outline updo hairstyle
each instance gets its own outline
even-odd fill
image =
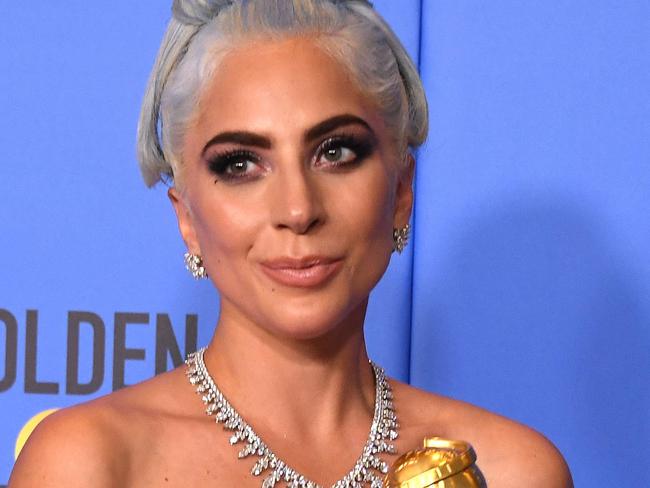
[[[182,165],[181,153],[184,134],[196,115],[204,88],[218,68],[221,60],[228,52],[246,43],[261,40],[278,40],[299,36],[309,36],[329,55],[341,63],[361,91],[373,101],[389,127],[394,130],[396,141],[401,151],[420,146],[425,140],[428,129],[427,102],[417,70],[403,46],[391,29],[367,0],[174,0],[172,14],[147,86],[138,126],[137,153],[142,173],[148,187],[162,180],[171,183],[178,179]]]

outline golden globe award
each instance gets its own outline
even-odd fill
[[[466,442],[448,440],[437,437],[424,439],[424,448],[410,451],[398,458],[389,471],[384,481],[384,487],[389,488],[488,488],[485,480],[476,463],[476,454],[471,445]]]

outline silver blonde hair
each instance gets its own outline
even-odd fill
[[[312,37],[324,51],[342,63],[358,86],[375,104],[389,127],[393,129],[400,149],[416,148],[424,142],[428,129],[427,101],[417,69],[399,39],[367,0],[174,0],[172,14],[147,86],[138,126],[137,153],[144,180],[148,186],[178,177],[181,166],[182,139],[197,111],[202,93],[224,55],[243,43],[263,39],[279,39],[304,35]]]

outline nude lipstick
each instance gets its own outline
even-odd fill
[[[266,275],[273,280],[282,285],[291,287],[308,288],[321,286],[334,276],[341,269],[343,261],[341,259],[319,256],[308,256],[301,258],[291,258],[285,257],[268,260],[261,262],[261,268]]]

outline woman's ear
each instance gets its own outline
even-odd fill
[[[197,255],[201,255],[200,247],[197,240],[193,220],[192,214],[181,193],[175,186],[168,189],[168,196],[174,208],[177,217],[178,225],[181,235],[189,252]]]
[[[409,151],[405,157],[404,164],[400,167],[397,173],[397,184],[394,219],[394,228],[402,228],[408,224],[411,215],[413,204],[413,181],[415,169],[415,159]]]

